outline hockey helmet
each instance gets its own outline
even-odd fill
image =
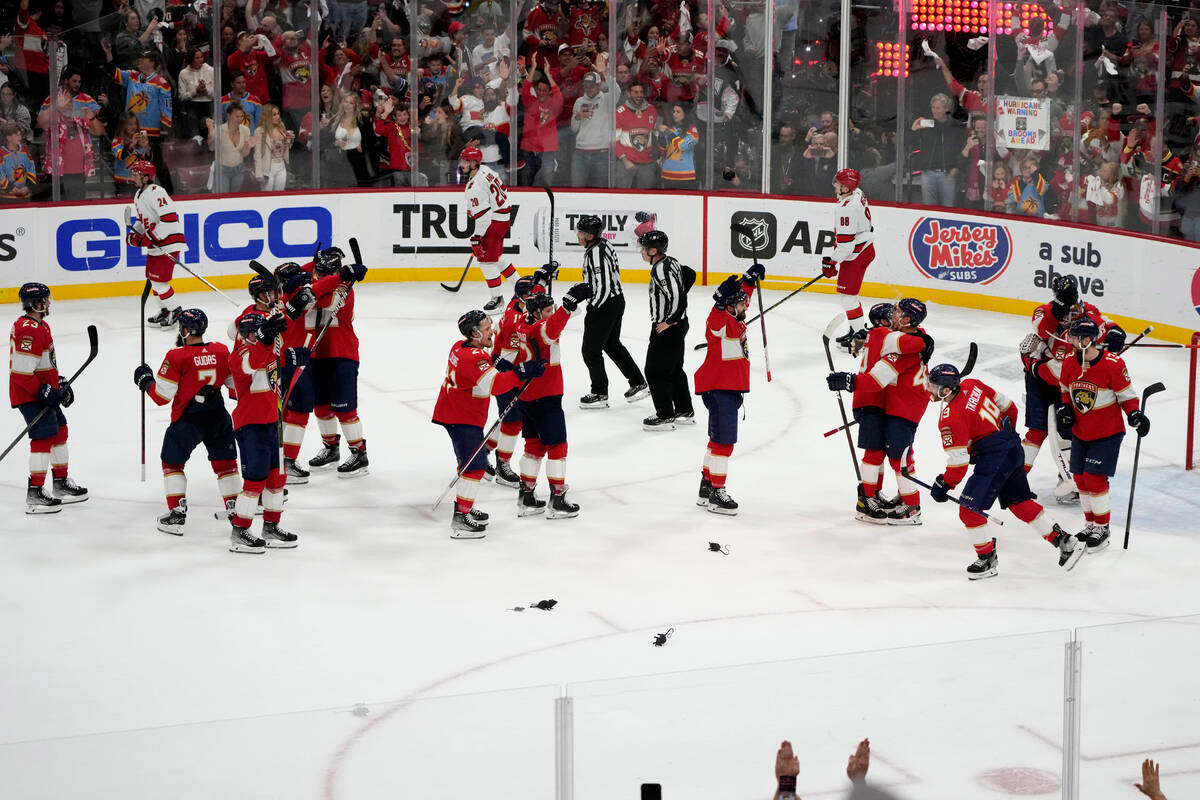
[[[319,251],[314,259],[314,270],[317,274],[324,275],[331,275],[336,273],[340,270],[345,254],[342,249],[335,246]]]
[[[854,169],[846,168],[838,171],[835,175],[835,181],[851,191],[858,188],[861,182],[861,177],[859,172]]]
[[[542,293],[534,292],[524,299],[524,303],[527,315],[530,320],[536,321],[541,315],[543,309],[554,307],[554,301],[551,296],[543,292]]]
[[[720,283],[713,295],[715,305],[720,308],[729,309],[741,302],[747,301],[748,297],[742,287],[740,279],[736,276],[729,276]]]
[[[900,315],[908,317],[912,326],[919,326],[926,319],[927,311],[925,304],[920,300],[913,298],[903,298],[896,305],[896,309]]]
[[[1084,317],[1074,322],[1073,322],[1069,330],[1069,335],[1074,338],[1079,339],[1088,338],[1092,344],[1097,343],[1100,335],[1099,327],[1094,320]]]
[[[873,305],[868,312],[868,319],[873,327],[877,327],[890,325],[890,321],[895,308],[892,303],[882,302]]]
[[[282,291],[290,292],[311,281],[311,275],[304,270],[302,266],[295,262],[286,262],[275,269],[274,274],[277,284]]]
[[[156,168],[153,162],[145,160],[137,160],[129,168],[130,173],[143,175],[153,181],[156,177]]]
[[[944,363],[935,366],[928,371],[926,382],[926,390],[931,396],[940,401],[952,396],[959,389],[960,379],[959,370],[953,364]]]
[[[191,336],[203,336],[207,330],[208,320],[206,313],[196,307],[182,310],[177,318],[180,336],[184,337]]]
[[[18,294],[19,299],[25,311],[36,311],[43,314],[48,310],[51,294],[48,286],[39,282],[27,282],[20,287]]]
[[[514,282],[514,297],[520,298],[524,299],[527,295],[537,292],[544,292],[544,288],[539,284],[534,276],[521,276]]]
[[[604,225],[603,221],[599,216],[591,214],[580,216],[576,223],[577,230],[591,236],[599,236],[603,233]]]
[[[255,312],[251,312],[244,315],[238,320],[237,329],[239,337],[249,340],[258,332],[267,319],[265,315]]]
[[[482,153],[479,148],[472,146],[464,147],[460,153],[459,158],[460,161],[472,161],[476,163],[482,162]]]
[[[458,329],[468,342],[471,340],[482,324],[488,318],[486,313],[481,310],[476,309],[467,312],[458,318]]]
[[[274,279],[268,279],[260,275],[256,275],[248,282],[248,291],[250,296],[255,302],[259,302],[260,295],[278,293],[278,285]],[[273,303],[277,298],[273,297],[264,304]]]
[[[1073,306],[1077,304],[1079,299],[1078,292],[1078,288],[1074,277],[1069,275],[1056,275],[1051,283],[1051,287],[1055,300],[1066,306]]]
[[[666,253],[669,241],[667,235],[661,231],[657,230],[651,230],[642,234],[639,239],[639,244],[642,249],[656,249],[660,255]]]

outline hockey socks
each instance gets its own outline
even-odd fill
[[[546,449],[547,460],[546,465],[546,473],[552,493],[557,494],[565,490],[566,457],[569,445],[565,442],[561,442]]]
[[[174,510],[186,497],[187,480],[184,471],[184,465],[168,464],[164,462],[162,466],[164,481],[164,488],[168,510]]]
[[[259,498],[266,486],[266,481],[260,481],[244,480],[242,488],[236,499],[232,523],[236,527],[249,530],[258,505]]]
[[[339,444],[340,438],[337,419],[328,405],[317,405],[314,411],[317,421],[318,427],[323,443],[330,447],[335,447]]]
[[[229,501],[236,499],[239,489],[240,479],[237,462],[231,459],[211,461],[210,464],[217,479],[218,490],[227,506]],[[170,508],[170,497],[167,502]]]
[[[507,462],[511,460],[523,424],[519,422],[501,422],[498,433],[489,438],[486,445],[488,450],[497,452],[498,461]]]
[[[516,273],[515,267],[510,263],[502,270],[499,266],[499,262],[479,262],[478,265],[485,278],[486,284],[496,294],[495,290],[499,288],[503,282],[513,277]]]
[[[1110,523],[1111,511],[1109,493],[1108,476],[1089,473],[1082,473],[1074,476],[1086,522],[1098,525],[1106,525]]]
[[[350,411],[340,411],[336,413],[336,418],[341,424],[343,434],[349,447],[356,450],[366,449],[363,434],[363,427],[356,410]]]
[[[874,497],[882,490],[885,454],[883,450],[866,450],[861,461],[862,483],[865,497]]]
[[[282,434],[283,451],[285,458],[295,460],[299,458],[299,454],[310,413],[289,410],[284,412],[284,424]]]
[[[283,507],[283,494],[286,481],[286,474],[281,470],[273,470],[264,483],[266,489],[262,492],[263,518],[265,523],[278,523],[281,518]]]
[[[158,304],[160,312],[165,309],[164,301],[170,299],[175,293],[170,283],[151,281],[152,292]]]
[[[456,510],[464,514],[468,514],[472,510],[480,482],[485,474],[484,470],[471,470],[462,473],[456,484]]]
[[[537,439],[531,438],[525,440],[525,445],[520,464],[520,473],[523,486],[531,490],[536,488],[537,480],[540,470],[541,460],[546,454],[546,447]]]
[[[46,472],[50,465],[51,454],[54,438],[43,438],[30,441],[30,453],[29,468],[31,485],[35,487],[45,486]]]
[[[711,483],[713,488],[723,488],[726,484],[729,460],[734,448],[734,444],[721,444],[710,441],[707,445],[703,468],[705,476]]]
[[[1030,499],[1010,506],[1009,510],[1019,519],[1032,527],[1047,541],[1053,542],[1056,536],[1054,529],[1053,521],[1045,513],[1042,505]]]
[[[889,463],[896,475],[897,488],[902,502],[907,506],[920,507],[920,497],[917,485],[902,473],[900,460],[895,458],[889,458]],[[910,472],[915,468],[913,458],[910,450],[907,465],[904,465],[906,470]]]
[[[50,455],[50,463],[54,478],[65,478],[68,474],[68,450],[67,446],[68,432],[68,426],[62,425],[52,440]]]
[[[1042,445],[1048,435],[1048,431],[1029,428],[1021,442],[1025,453],[1024,471],[1028,474],[1031,470]]]

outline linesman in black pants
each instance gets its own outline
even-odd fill
[[[591,392],[580,398],[580,407],[584,409],[608,408],[608,380],[603,355],[609,356],[628,382],[630,388],[623,395],[630,404],[649,395],[649,389],[640,369],[620,340],[622,321],[625,306],[618,261],[612,247],[603,237],[604,223],[598,215],[583,215],[576,222],[577,241],[585,248],[582,268],[584,281],[590,286],[593,292],[584,321],[582,356],[590,374]]]
[[[685,341],[689,326],[687,315],[687,292],[695,278],[695,272],[666,254],[669,239],[662,231],[650,230],[639,238],[642,259],[651,265],[649,295],[652,328],[650,333],[645,370],[655,414],[643,420],[643,429],[651,431],[674,430],[677,424],[696,424],[688,378],[684,370]]]

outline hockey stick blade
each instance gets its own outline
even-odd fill
[[[971,373],[975,365],[978,353],[978,345],[974,342],[970,342],[969,349],[968,358],[959,373],[960,378],[965,377]]]
[[[351,237],[349,240],[349,245],[356,265],[362,266],[363,262],[361,252],[358,241],[356,237]]]
[[[446,290],[452,292],[458,292],[461,288],[469,271],[474,258],[473,254],[469,259],[456,285],[449,285],[445,283],[440,283],[441,287]]]

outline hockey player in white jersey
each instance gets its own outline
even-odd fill
[[[502,311],[505,304],[504,282],[516,275],[515,267],[510,263],[501,268],[504,239],[511,223],[511,210],[508,198],[508,188],[494,170],[481,164],[482,152],[473,145],[462,149],[459,159],[460,174],[467,179],[465,192],[468,212],[475,225],[471,243],[472,251],[492,296],[483,309],[490,314]]]
[[[865,196],[859,188],[860,174],[855,169],[842,169],[837,172],[833,184],[837,201],[834,224],[835,244],[834,252],[822,258],[822,274],[828,278],[837,277],[837,293],[841,296],[844,311],[836,315],[825,328],[826,337],[833,339],[844,323],[848,328],[843,335],[835,337],[837,344],[849,351],[856,326],[863,327],[863,310],[859,297],[864,275],[875,257],[873,228],[870,210]]]
[[[177,304],[169,312],[166,304],[175,293],[170,284],[176,259],[180,258],[185,244],[182,222],[172,199],[163,188],[155,183],[156,169],[153,163],[148,161],[137,161],[130,168],[137,190],[134,197],[130,228],[125,239],[129,246],[146,248],[146,277],[151,283],[152,291],[159,307],[158,313],[146,321],[166,329],[174,329],[181,307]]]

